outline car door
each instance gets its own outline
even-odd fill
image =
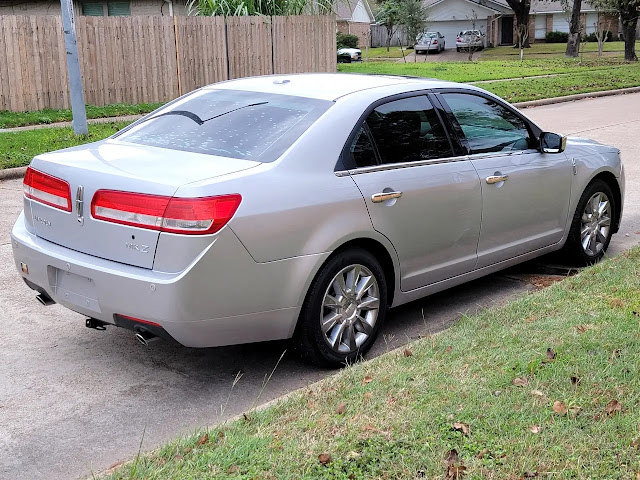
[[[463,156],[454,156],[451,142],[441,122],[440,116],[425,94],[405,98],[397,98],[372,106],[366,118],[355,131],[345,150],[343,161],[364,197],[374,228],[388,238],[395,247],[400,261],[401,289],[407,291],[473,270],[476,264],[476,250],[480,226],[481,183],[471,162]]]
[[[563,235],[567,220],[570,196],[572,171],[571,164],[563,153],[541,153],[538,149],[538,133],[528,121],[511,108],[496,101],[487,95],[467,92],[449,92],[436,95],[450,115],[452,122],[468,149],[469,156],[480,177],[482,188],[482,223],[478,249],[478,268],[521,255],[559,242]]]

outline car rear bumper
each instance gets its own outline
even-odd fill
[[[259,263],[254,261],[230,228],[225,228],[212,238],[212,242],[183,272],[167,273],[126,265],[77,252],[42,239],[29,232],[22,213],[12,230],[12,246],[16,267],[31,288],[44,292],[56,302],[74,311],[111,324],[115,324],[115,314],[136,318],[160,325],[168,334],[181,344],[191,347],[208,347],[289,338],[293,333],[309,279],[328,254],[308,255],[272,262]],[[28,273],[22,271],[21,264],[27,265]]]

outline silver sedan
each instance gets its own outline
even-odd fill
[[[388,309],[552,251],[562,250],[565,260],[584,265],[599,261],[620,224],[624,193],[624,173],[618,150],[586,139],[570,139],[545,131],[500,98],[473,86],[417,78],[331,74],[305,74],[238,79],[199,89],[146,116],[106,140],[34,157],[24,179],[24,210],[11,231],[16,268],[44,305],[56,302],[87,316],[88,327],[118,326],[132,330],[143,344],[162,336],[193,348],[289,338],[304,358],[322,365],[337,365],[357,359],[374,343]]]

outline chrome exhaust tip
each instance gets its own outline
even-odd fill
[[[136,332],[135,337],[139,343],[145,346],[149,346],[149,344],[159,339],[158,338],[158,337],[146,331],[140,331]]]

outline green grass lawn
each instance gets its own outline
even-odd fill
[[[111,135],[126,126],[126,122],[98,124],[89,125],[89,131],[87,135],[76,136],[70,127],[66,128],[47,128],[7,133],[0,133],[0,169],[23,166],[27,166],[35,155],[46,152],[95,141],[105,138]]]
[[[393,58],[402,58],[403,54],[402,50],[398,47],[390,47],[388,53],[386,47],[382,47],[368,48],[368,53],[366,48],[359,47],[362,51],[362,55],[363,59],[367,58],[368,59]],[[404,52],[404,56],[412,52],[412,50],[407,50],[405,47]]]
[[[53,110],[55,109],[45,109],[45,110],[30,112],[18,112],[0,111],[0,128],[9,128],[21,126],[40,124],[46,124],[65,121],[71,121],[72,117],[71,110],[67,109]],[[87,117],[91,119],[129,115],[142,114],[150,112],[161,106],[163,103],[143,103],[134,105],[122,104],[115,104],[104,106],[99,106],[87,105]]]
[[[537,292],[524,295],[505,306],[470,317],[465,316],[452,328],[362,364],[357,364],[262,411],[247,412],[245,418],[177,440],[114,471],[107,479],[208,479],[212,478],[315,479],[453,479],[463,469],[467,479],[519,479],[524,478],[585,479],[636,479],[640,466],[640,247]]]
[[[532,55],[563,56],[566,49],[566,43],[534,43],[531,48],[525,49],[524,57],[526,58]],[[499,46],[494,48],[489,48],[482,51],[482,58],[502,57],[519,56],[519,49],[508,46]],[[607,53],[620,53],[623,57],[624,49],[624,42],[618,41],[613,42],[605,42],[603,50]],[[586,42],[581,44],[580,51],[588,54],[591,58],[593,53],[597,54],[598,48],[597,42]],[[636,42],[636,48],[640,47],[640,42]]]

